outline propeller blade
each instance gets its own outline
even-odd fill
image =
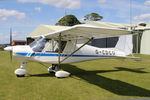
[[[12,51],[10,51],[10,60],[12,64]]]
[[[12,28],[10,28],[10,47],[12,44]]]
[[[10,46],[12,46],[12,28],[10,28]],[[10,52],[10,60],[12,64],[12,49]]]

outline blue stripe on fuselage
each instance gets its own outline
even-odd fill
[[[44,53],[32,53],[34,54],[30,53],[15,53],[22,56],[26,56],[30,55],[35,56],[58,56],[58,54],[54,54]],[[101,55],[73,55],[70,57],[115,57],[117,56],[113,56],[107,55],[109,56]],[[69,55],[67,54],[61,54],[61,57],[65,57]]]

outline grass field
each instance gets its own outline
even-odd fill
[[[70,72],[72,76],[68,78],[59,79],[48,73],[46,68],[37,63],[28,63],[27,68],[30,72],[31,75],[27,75],[26,77],[22,78],[17,78],[14,74],[15,69],[19,68],[20,64],[14,57],[13,64],[10,64],[9,56],[9,52],[0,51],[0,100],[91,100],[120,99],[143,98],[150,98],[150,62],[138,61],[134,61],[129,59],[123,60],[112,59],[98,60],[91,61],[79,63],[70,64],[62,65],[63,70]],[[146,59],[150,59],[150,56],[138,55]]]

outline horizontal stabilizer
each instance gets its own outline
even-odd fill
[[[137,57],[127,56],[125,57],[117,57],[120,59],[132,59],[136,61],[144,61],[144,59],[140,57]]]

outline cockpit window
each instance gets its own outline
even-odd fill
[[[29,45],[32,49],[34,52],[58,52],[59,50],[59,42],[56,40],[50,40],[49,38],[49,40],[42,37],[37,38],[34,42],[33,42],[30,44]],[[67,42],[65,41],[61,41],[61,51],[62,53],[65,47]]]
[[[29,45],[32,49],[33,51],[37,52],[41,52],[44,48],[46,43],[46,39],[42,37],[40,37],[38,38]]]

